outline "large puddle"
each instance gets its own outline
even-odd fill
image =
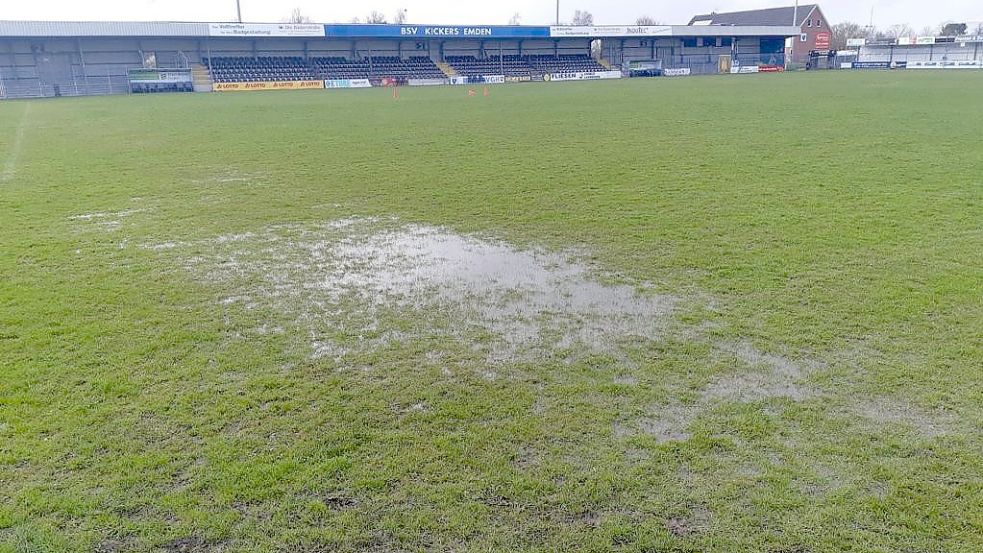
[[[440,227],[403,224],[393,219],[350,218],[319,225],[278,225],[253,233],[226,235],[196,243],[170,242],[143,245],[145,249],[195,251],[184,263],[198,278],[219,286],[226,293],[220,304],[254,314],[237,320],[255,325],[241,332],[254,335],[295,332],[310,357],[334,361],[341,368],[352,367],[385,352],[426,363],[445,365],[449,356],[481,359],[472,366],[493,379],[496,366],[512,363],[577,360],[594,354],[607,355],[628,370],[615,380],[618,385],[633,386],[640,380],[633,375],[632,351],[640,345],[665,340],[679,297],[655,293],[651,285],[621,281],[586,263],[576,254],[517,248],[499,240],[475,235],[462,235]],[[687,440],[694,421],[723,403],[801,402],[823,397],[825,392],[811,383],[812,376],[827,369],[824,363],[799,356],[787,357],[760,351],[746,341],[728,342],[713,340],[704,325],[674,325],[674,338],[707,343],[712,356],[726,360],[730,370],[711,378],[690,403],[675,400],[651,407],[646,417],[619,420],[612,431],[618,436],[652,435],[658,442]],[[886,397],[874,408],[860,400],[852,410],[866,420],[908,428],[926,437],[942,435],[948,423]],[[113,219],[105,213],[77,217],[81,220]],[[929,427],[922,420],[938,420]]]
[[[458,338],[471,349],[478,349],[493,362],[527,361],[548,357],[593,354],[622,355],[622,345],[661,339],[677,299],[671,296],[654,294],[642,287],[601,282],[594,271],[571,254],[517,249],[497,240],[457,234],[442,228],[368,219],[349,219],[315,227],[277,226],[262,233],[219,237],[211,242],[211,250],[193,259],[190,268],[239,292],[225,301],[249,306],[270,304],[292,315],[310,334],[312,356],[342,358],[368,348],[377,348],[395,342],[436,337]]]

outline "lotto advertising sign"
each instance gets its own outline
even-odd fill
[[[213,84],[213,90],[221,92],[234,91],[251,91],[276,90],[324,89],[324,81],[262,81],[260,82],[217,83]]]

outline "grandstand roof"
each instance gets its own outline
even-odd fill
[[[797,14],[795,6],[762,9],[723,13],[713,13],[695,16],[691,20],[689,25],[728,25],[743,26],[752,25],[773,26],[792,25],[793,19],[797,16],[798,20],[793,25],[801,26],[819,5],[813,4],[806,5],[799,5]]]
[[[37,37],[73,37],[96,36],[106,37],[121,36],[182,36],[208,36],[209,23],[192,22],[75,22],[53,21],[0,21],[0,36]]]
[[[240,23],[174,22],[65,22],[43,21],[0,21],[0,37],[229,37],[252,38],[284,37],[303,38],[404,38],[462,39],[471,38],[497,39],[546,38],[555,39],[578,38],[708,37],[795,36],[800,29],[786,24],[729,26],[725,28],[710,26],[623,26],[613,25],[591,26],[521,26],[471,25],[467,26],[407,24],[403,25],[342,24]]]

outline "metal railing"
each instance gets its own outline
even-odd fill
[[[33,98],[71,96],[124,94],[130,93],[130,83],[127,75],[118,75],[71,77],[48,81],[39,77],[23,77],[11,78],[0,74],[0,99]]]
[[[692,75],[721,74],[721,55],[690,55],[682,56],[678,55],[655,60],[662,63],[662,69],[689,69]],[[785,54],[739,54],[731,57],[730,66],[756,66],[767,65],[784,67],[786,59]]]

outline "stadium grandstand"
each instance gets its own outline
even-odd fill
[[[857,61],[849,66],[864,69],[882,69],[887,68],[902,69],[983,69],[983,36],[939,37],[929,36],[925,37],[908,37],[868,43],[861,38],[854,41],[857,52]]]
[[[785,68],[784,43],[799,30],[792,26],[470,26],[247,23],[81,22],[0,21],[0,98],[42,97],[124,93],[366,87],[399,84],[417,85],[587,80],[637,75],[677,75],[731,72],[777,71]]]

